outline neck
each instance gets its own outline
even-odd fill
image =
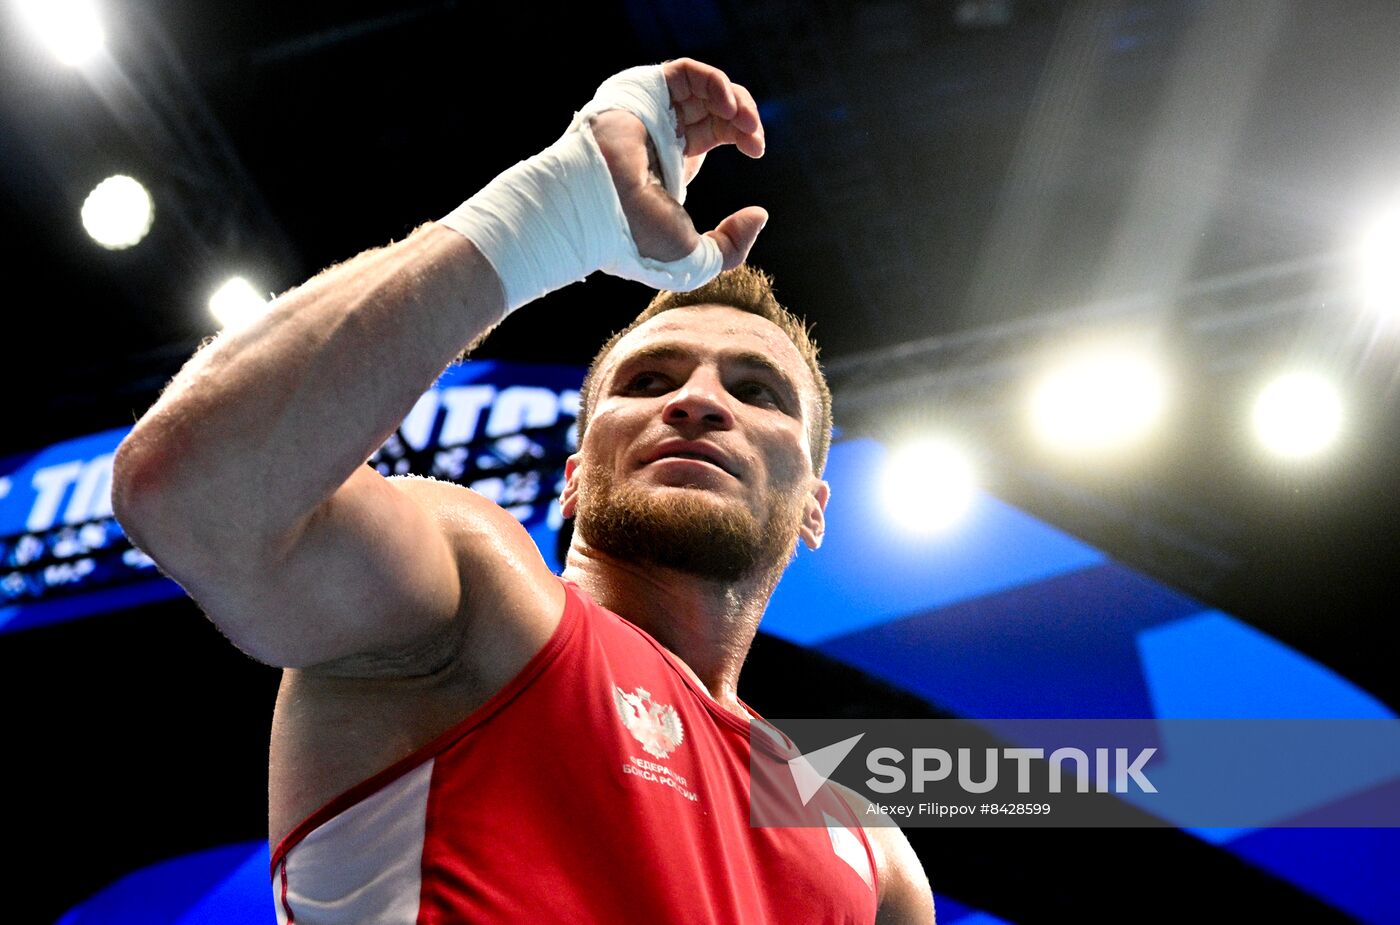
[[[745,719],[747,714],[738,703],[737,691],[739,674],[769,600],[782,571],[782,563],[737,582],[718,581],[650,564],[618,559],[592,547],[575,532],[562,575],[589,593],[599,604],[640,627],[670,651],[723,708]]]

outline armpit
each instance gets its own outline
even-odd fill
[[[459,617],[446,625],[442,630],[394,650],[357,653],[295,670],[308,677],[372,680],[401,680],[437,678],[446,675],[459,661],[464,646],[465,622]]]

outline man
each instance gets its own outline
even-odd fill
[[[272,729],[269,824],[280,922],[618,921],[683,922],[872,921],[933,922],[932,898],[917,859],[896,827],[863,831],[845,796],[825,791],[812,800],[826,828],[750,828],[747,817],[749,747],[782,761],[790,745],[737,700],[737,676],[770,595],[798,542],[819,546],[828,487],[820,478],[830,429],[829,395],[802,325],[777,306],[762,275],[741,266],[767,216],[751,206],[698,236],[680,203],[709,149],[731,143],[753,158],[763,154],[763,130],[751,95],[713,67],[684,59],[611,77],[555,146],[510,169],[436,225],[329,270],[279,299],[256,325],[225,334],[190,360],[117,451],[112,502],[123,527],[247,654],[285,669]],[[386,479],[364,464],[443,367],[509,311],[597,269],[693,293],[668,293],[598,356],[584,388],[579,451],[568,460],[561,506],[578,523],[562,577],[554,576],[513,517],[465,487],[418,478]]]

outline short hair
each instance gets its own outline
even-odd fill
[[[831,393],[818,359],[819,348],[812,339],[806,322],[781,305],[774,296],[772,276],[744,263],[737,267],[721,273],[703,286],[687,292],[660,291],[630,324],[612,335],[591,361],[582,384],[578,417],[578,442],[582,445],[593,403],[593,392],[597,387],[596,380],[603,361],[621,339],[636,328],[665,311],[701,305],[724,305],[765,318],[779,327],[789,338],[805,361],[815,385],[816,413],[809,425],[813,474],[820,476],[825,469],[833,426]]]

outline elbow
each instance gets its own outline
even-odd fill
[[[194,526],[189,517],[189,504],[198,491],[181,476],[182,467],[176,465],[177,450],[165,434],[153,431],[141,422],[118,445],[113,458],[110,494],[113,515],[129,540],[154,558],[160,558],[152,547],[169,548],[172,541],[182,544],[193,537],[188,535]]]
[[[118,446],[113,459],[110,492],[112,513],[125,534],[133,543],[137,543],[140,515],[137,509],[137,497],[151,477],[139,468],[134,458],[138,453],[134,446],[132,435],[128,434]]]
[[[110,493],[113,515],[128,538],[139,546],[139,533],[148,525],[152,503],[162,494],[161,473],[162,466],[157,452],[139,435],[139,425],[118,446],[113,459]]]
[[[248,495],[220,484],[219,475],[201,475],[175,442],[163,433],[143,432],[140,424],[118,446],[113,459],[110,493],[112,512],[127,539],[151,557],[171,576],[207,574],[209,570],[228,568],[231,563],[260,564],[275,560],[287,550],[297,531],[280,524],[272,528],[257,516],[262,506],[251,502]]]

